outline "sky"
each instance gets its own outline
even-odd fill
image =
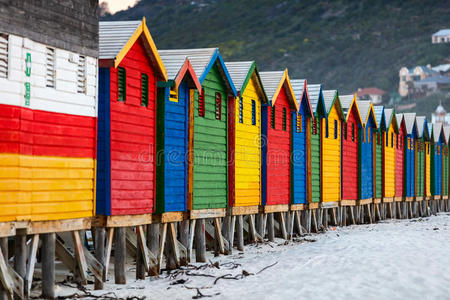
[[[100,2],[107,2],[111,13],[114,13],[121,10],[125,9],[129,6],[133,6],[137,1],[138,0],[100,0]]]

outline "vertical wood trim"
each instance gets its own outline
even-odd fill
[[[312,198],[312,193],[311,188],[312,190],[311,170],[311,123],[311,119],[315,117],[310,117],[312,118],[307,118],[307,123],[306,121],[307,127],[307,131],[306,135],[307,143],[306,149],[307,147],[307,202],[311,204]]]
[[[189,112],[188,135],[188,179],[187,186],[188,184],[187,205],[187,210],[191,210],[193,206],[193,145],[194,141],[193,137],[194,129],[194,90],[190,90],[189,97]]]
[[[228,159],[228,206],[234,206],[235,202],[235,128],[235,98],[230,96],[228,99]],[[238,99],[238,100],[240,96],[238,92]]]

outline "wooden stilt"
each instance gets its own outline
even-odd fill
[[[224,216],[222,227],[222,235],[227,241],[228,242],[224,245],[225,251],[225,253],[223,253],[227,255],[231,254],[232,250],[231,239],[231,216],[226,216],[225,218]]]
[[[241,215],[237,216],[237,226],[236,230],[237,238],[237,249],[240,251],[244,251],[244,233],[243,235],[244,229],[244,222],[243,217],[244,216]]]
[[[295,211],[294,214],[295,223],[297,230],[297,231],[300,236],[304,234],[303,230],[302,225],[301,219],[302,211]]]
[[[372,212],[372,208],[371,206],[373,205],[369,204],[365,207],[367,207],[368,217],[369,215],[369,220],[370,224],[372,224],[374,220],[373,221]]]
[[[312,232],[312,215],[313,213],[311,209],[310,208],[307,212],[307,232],[310,233]]]
[[[137,226],[137,231],[138,249],[142,256],[142,262],[144,269],[144,271],[148,273],[150,277],[151,276],[156,276],[159,274],[158,261],[156,255],[149,250],[147,241],[143,226]],[[145,273],[144,275],[144,280],[145,278]]]
[[[16,235],[15,240],[14,266],[14,268],[18,275],[24,280],[25,280],[26,272],[27,246],[26,248],[26,234],[22,233]]]
[[[224,241],[222,236],[221,229],[220,219],[218,218],[214,218],[213,223],[214,221],[215,234],[216,240],[218,247],[219,252],[222,254],[226,253],[225,252],[224,247]]]
[[[356,207],[350,206],[350,209],[351,217],[353,225],[356,225],[355,213],[354,212],[356,209]]]
[[[160,229],[160,238],[159,245],[158,262],[158,266],[159,272],[161,269],[165,251],[166,238],[167,234],[167,223],[164,223]]]
[[[332,208],[332,209],[333,225],[336,226],[340,225],[338,223],[338,218],[336,212],[336,208]]]
[[[288,238],[286,227],[285,213],[284,212],[280,212],[279,214],[281,231],[282,237],[283,239],[287,240]]]
[[[294,211],[286,213],[290,216],[289,219],[289,239],[292,239],[293,237],[294,224],[295,218],[295,213]]]
[[[196,261],[199,262],[206,262],[206,250],[205,229],[205,219],[198,219],[196,223],[195,232],[195,236],[196,256]]]
[[[255,243],[256,241],[256,229],[254,215],[250,215],[248,216],[249,234],[249,242],[251,243]]]
[[[136,280],[145,280],[146,267],[145,265],[142,251],[140,247],[137,247],[136,256]],[[148,265],[147,268],[148,270]]]
[[[230,247],[230,255],[232,250],[234,242],[235,228],[236,220],[236,216],[232,216],[231,218],[230,233],[229,239]]]
[[[122,227],[117,227],[119,228],[115,228],[114,245],[114,264],[115,284],[126,284],[126,269],[125,271],[126,265],[126,228]]]
[[[112,250],[112,246],[114,237],[114,228],[109,228],[107,235],[106,241],[105,256],[105,263],[104,265],[105,269],[105,273],[104,271],[105,276],[103,280],[105,282],[107,281],[111,255]]]
[[[263,238],[264,236],[264,215],[262,214],[257,214],[256,217],[256,229],[258,234]]]
[[[35,267],[36,261],[36,256],[39,243],[39,235],[35,234],[37,235],[33,235],[31,242],[31,245],[28,258],[27,269],[26,275],[24,283],[25,291],[24,289],[25,296],[29,297],[32,284]],[[50,247],[53,247],[53,262],[55,255],[55,250],[54,252],[55,246],[53,241],[53,245],[50,245]],[[53,272],[54,274],[54,270],[53,268]],[[52,250],[51,248],[50,251]],[[43,274],[45,273],[44,271]]]
[[[313,209],[312,212],[312,220],[316,234],[317,233],[319,232],[318,222],[316,214],[320,213],[318,209]]]
[[[55,237],[55,233],[49,233],[43,235],[41,251],[42,263],[42,294],[43,298],[54,299],[55,297]]]
[[[1,255],[3,256],[5,265],[5,270],[8,263],[8,238],[0,238],[0,252],[2,252],[2,254],[0,254]],[[4,288],[3,287],[1,280],[0,282],[0,300],[4,300],[8,299],[8,290]],[[11,292],[12,294],[12,290],[11,288]]]
[[[268,229],[268,240],[272,242],[274,241],[275,237],[275,226],[274,217],[273,213],[269,213],[267,217],[268,219],[267,223]]]
[[[99,227],[95,228],[95,239],[94,243],[95,247],[95,256],[98,261],[105,267],[105,229],[104,227]],[[104,286],[103,280],[99,280],[95,277],[94,288],[96,290],[101,290],[105,287]],[[105,278],[105,274],[103,274],[103,278]]]

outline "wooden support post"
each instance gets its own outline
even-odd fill
[[[205,229],[205,219],[199,219],[201,220],[197,220],[195,231],[195,235],[196,255],[196,261],[199,262],[206,262],[206,250]]]
[[[237,229],[236,227],[237,235],[237,249],[240,251],[244,251],[244,233],[243,235],[244,228],[244,224],[243,217],[244,216],[241,215],[237,216]]]
[[[234,242],[235,229],[236,217],[237,216],[233,216],[231,217],[230,234],[229,238],[230,248],[230,254],[231,254]]]
[[[168,231],[168,237],[167,244],[164,248],[164,251],[160,253],[166,257],[166,269],[171,270],[173,270],[179,267],[179,261],[177,258],[177,252],[176,247],[178,247],[173,245],[176,244],[176,233],[174,228],[172,228],[173,223],[163,223],[163,231]],[[174,238],[175,236],[175,240],[174,242]],[[162,261],[161,259],[161,263],[162,265]]]
[[[157,256],[159,252],[160,244],[160,224],[149,224],[151,225],[147,225],[147,241],[146,239],[147,246],[151,252]]]
[[[103,279],[104,282],[106,282],[108,278],[108,273],[110,262],[112,247],[114,236],[114,228],[109,228],[106,240],[105,256],[105,260],[104,267],[105,267],[104,272],[105,276]]]
[[[332,208],[332,209],[333,225],[336,226],[340,225],[338,224],[338,220],[336,212],[336,208]]]
[[[225,239],[227,241],[225,245],[224,244],[225,252],[224,254],[228,255],[231,254],[232,250],[231,241],[231,230],[230,232],[231,226],[231,216],[226,216],[225,218],[224,216],[222,227],[222,235]]]
[[[286,240],[288,240],[288,236],[287,232],[286,227],[285,213],[283,212],[279,212],[280,225],[281,229],[282,238]]]
[[[160,229],[160,238],[159,245],[158,264],[158,274],[161,269],[165,250],[166,239],[167,233],[167,223],[164,223]]]
[[[219,252],[222,254],[225,254],[224,245],[224,241],[222,236],[220,220],[219,218],[214,218],[213,223],[214,221],[215,232],[216,244],[217,242]]]
[[[136,251],[136,279],[145,280],[146,270],[148,273],[148,267],[149,263],[148,252],[144,252],[142,246],[146,247],[145,242],[144,244],[145,238],[145,236],[143,241],[140,237],[146,235],[144,234],[142,226],[137,226],[136,229],[137,233],[137,237],[138,243]]]
[[[170,248],[177,268],[181,267],[180,266],[180,251],[178,245],[177,234],[175,226],[175,223],[170,223],[169,226],[169,242],[171,247]]]
[[[82,284],[86,285],[87,283],[87,265],[80,236],[78,231],[73,231],[72,234],[75,256],[80,277],[81,281]]]
[[[254,215],[249,215],[248,218],[249,228],[249,232],[250,240],[252,243],[256,242],[256,229]]]
[[[148,272],[149,276],[155,276],[159,275],[158,260],[155,254],[151,251],[149,251],[148,246],[147,239],[146,239],[143,226],[137,226],[138,244],[138,248],[139,248],[142,255],[143,262],[144,268],[145,271]]]
[[[290,212],[288,211],[287,213],[289,217],[289,225],[288,238],[291,239],[293,238],[293,234],[295,218],[295,211]]]
[[[316,234],[317,233],[319,232],[319,228],[318,224],[317,215],[319,213],[319,209],[313,209],[312,214],[312,219]]]
[[[187,265],[190,261],[190,256],[187,255],[187,250],[189,246],[189,220],[184,220],[180,222],[179,229],[179,238],[180,242],[184,247],[186,250],[186,256],[180,256],[180,264],[184,266]]]
[[[294,224],[297,229],[297,231],[300,236],[303,235],[303,231],[301,219],[302,219],[302,212],[304,211],[295,211],[294,213],[294,217],[293,219],[295,220]]]
[[[194,238],[196,227],[196,219],[192,220],[191,220],[189,236],[189,242],[187,250],[187,256],[189,261],[191,261],[193,245]]]
[[[268,216],[268,220],[267,224],[268,228],[268,240],[271,242],[273,242],[275,238],[275,226],[274,217],[273,213],[269,213]]]
[[[0,286],[3,286],[6,293],[6,299],[13,299],[14,293],[16,294],[19,299],[25,299],[23,291],[24,290],[23,281],[22,277],[18,274],[10,267],[8,263],[7,264],[8,259],[3,256],[2,251],[0,251]]]
[[[26,241],[26,234],[21,232],[20,234],[18,233],[15,237],[15,243],[14,264],[14,268],[18,275],[25,281],[26,271],[27,250]]]
[[[115,284],[126,284],[126,227],[119,227],[115,229],[114,242],[114,264]]]
[[[310,209],[308,209],[307,214],[307,232],[310,233],[312,232],[312,210]]]
[[[264,238],[264,215],[261,213],[256,215],[256,229],[258,234],[263,238]]]
[[[46,233],[48,234],[43,234],[41,251],[42,263],[42,298],[55,299],[55,238],[55,233]]]
[[[8,267],[6,267],[8,264],[8,238],[0,238],[0,252],[2,252],[3,256],[5,265],[5,269]],[[8,289],[4,288],[3,287],[1,280],[0,282],[0,300],[4,300],[8,299]],[[12,288],[11,291],[12,293]]]
[[[39,235],[37,234],[33,236],[31,242],[31,247],[29,253],[28,261],[27,266],[27,271],[24,283],[25,291],[24,289],[25,296],[29,297],[35,268],[36,260],[36,256],[39,243]],[[54,250],[55,246],[53,242],[53,244],[53,262],[54,264],[54,260],[55,252]],[[46,251],[45,246],[43,252]],[[54,269],[53,272],[54,274]],[[45,273],[44,271],[43,274]]]
[[[370,224],[372,224],[373,223],[372,210],[371,204],[367,204],[366,208],[367,210]]]
[[[95,230],[94,244],[95,248],[95,258],[103,265],[104,269],[105,270],[106,270],[105,265],[105,228],[103,227],[96,227]],[[102,281],[96,278],[95,277],[94,288],[96,290],[102,290],[104,287],[103,279],[105,278],[105,272],[104,272]]]

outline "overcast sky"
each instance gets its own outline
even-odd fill
[[[107,2],[111,13],[114,13],[121,10],[125,9],[129,6],[133,6],[137,1],[138,0],[101,0],[98,2]]]

